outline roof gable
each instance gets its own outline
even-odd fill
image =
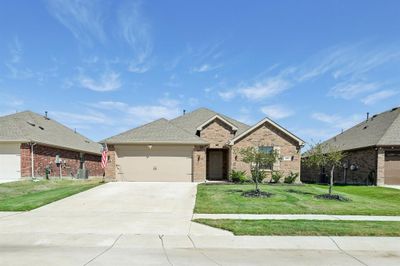
[[[45,117],[30,111],[25,111],[14,114],[0,117],[0,141],[11,142],[35,142],[47,145],[80,151],[100,154],[101,150],[101,146],[97,143],[93,141],[50,118]]]
[[[381,145],[400,145],[400,108],[392,108],[394,109],[377,114],[345,131],[344,132],[333,137],[324,142],[324,143],[336,146],[339,150],[348,150]]]
[[[197,127],[197,130],[200,131],[209,124],[213,121],[217,119],[218,119],[223,122],[229,126],[230,126],[233,131],[237,131],[238,129],[235,125],[230,122],[219,115],[217,114],[206,121]]]
[[[170,120],[170,122],[179,127],[184,129],[192,134],[196,134],[198,128],[207,124],[206,122],[212,120],[216,117],[220,118],[221,120],[230,125],[237,128],[237,135],[249,128],[249,125],[245,124],[234,119],[206,108],[200,108],[195,110],[184,115],[178,117],[174,119]]]
[[[276,128],[291,138],[298,142],[300,146],[304,145],[305,142],[301,139],[289,131],[270,119],[266,117],[253,126],[249,128],[245,131],[238,135],[233,139],[230,141],[230,145],[232,145],[234,144],[244,137],[260,127],[266,123],[268,123]]]

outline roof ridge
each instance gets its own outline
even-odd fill
[[[98,142],[101,143],[106,142],[106,140],[122,135],[132,131],[135,130],[142,128],[146,126],[154,123],[160,121],[165,121],[169,122],[170,121],[165,118],[161,118],[157,119],[147,123],[141,125],[130,129],[122,132],[118,134],[112,136],[101,140]]]

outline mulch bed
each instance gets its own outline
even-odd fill
[[[252,191],[247,191],[242,193],[241,195],[245,197],[256,198],[268,198],[272,196],[273,194],[268,192],[258,191],[254,190],[250,190]]]
[[[351,201],[350,199],[340,195],[336,194],[321,194],[323,195],[318,195],[314,196],[315,198],[320,199],[332,200],[343,201]]]

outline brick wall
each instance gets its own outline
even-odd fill
[[[204,182],[206,179],[206,146],[196,146],[194,147],[193,156],[193,169],[192,173],[194,182]]]
[[[45,177],[45,167],[50,166],[51,171],[50,176],[58,177],[60,171],[55,162],[56,155],[59,155],[61,160],[66,163],[62,167],[62,176],[76,176],[79,168],[80,168],[80,152],[40,145],[36,145],[33,147],[34,153],[34,173],[35,177]],[[102,176],[103,171],[100,164],[101,159],[101,155],[84,154],[85,159],[84,164],[85,168],[89,170],[89,176]],[[31,177],[31,149],[29,144],[21,144],[21,177]]]
[[[209,148],[222,148],[226,145],[229,140],[233,138],[234,134],[234,133],[229,125],[228,125],[224,122],[218,119],[215,119],[209,124],[205,127],[203,129],[200,133],[200,137],[204,140],[210,143]]]
[[[292,172],[300,173],[300,148],[297,141],[292,139],[283,132],[266,122],[258,128],[238,141],[233,145],[231,155],[232,169],[245,171],[250,175],[250,166],[247,164],[241,161],[241,156],[239,152],[240,149],[252,146],[256,147],[259,146],[272,146],[279,151],[281,158],[286,157],[293,158],[289,161],[279,160],[272,169],[282,171],[286,175]],[[300,178],[296,181],[299,182]]]
[[[375,148],[365,148],[367,149],[362,149],[350,151],[346,151],[346,158],[342,161],[342,165],[346,163],[348,167],[346,171],[346,169],[342,167],[336,167],[334,174],[334,182],[340,184],[374,184],[377,176],[377,152]],[[301,180],[304,182],[323,182],[324,180],[321,180],[321,171],[316,167],[309,167],[304,163],[302,163],[301,172]],[[352,164],[357,166],[359,168],[354,171],[349,170]],[[331,167],[329,165],[325,170],[327,175],[329,176]],[[330,181],[327,178],[325,181]]]
[[[116,179],[116,157],[115,146],[113,145],[107,145],[108,151],[108,156],[109,158],[107,166],[105,170],[105,176],[110,179]]]

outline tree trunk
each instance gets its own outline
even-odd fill
[[[256,190],[257,194],[259,191],[258,179],[259,177],[259,167],[257,162],[256,167],[255,175],[257,176],[255,176]]]
[[[330,195],[332,194],[332,190],[334,178],[334,170],[335,166],[332,166],[330,176],[329,192],[329,196]]]

